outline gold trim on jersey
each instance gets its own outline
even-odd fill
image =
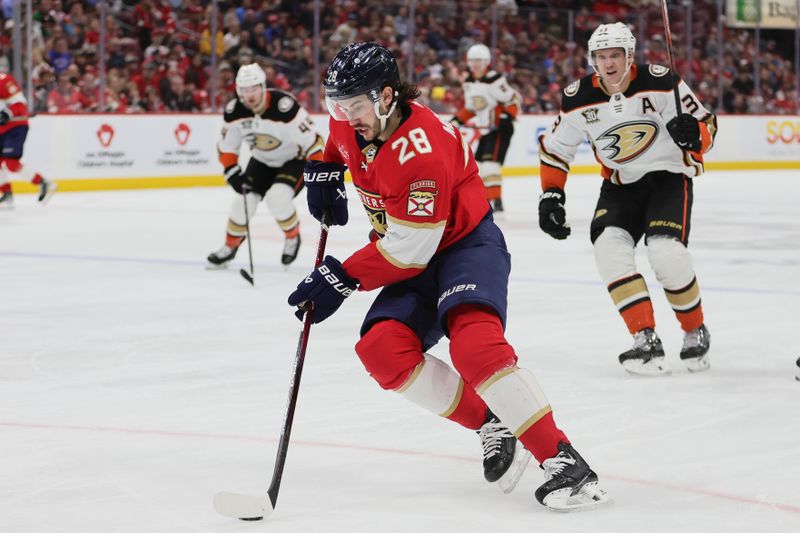
[[[416,229],[434,229],[445,226],[447,221],[445,220],[437,222],[412,222],[396,218],[391,216],[387,212],[386,218],[388,223],[397,224],[399,225]]]
[[[544,145],[543,138],[544,140],[544,135],[540,135],[539,140],[540,159],[543,163],[568,173],[570,172],[570,165],[565,161],[556,155],[549,152]]]
[[[382,241],[380,240],[376,242],[376,247],[378,251],[383,257],[385,260],[397,268],[402,269],[423,269],[427,267],[427,264],[408,263],[408,264],[402,262],[393,257],[388,251],[386,251],[382,245]]]
[[[314,143],[305,151],[303,159],[309,159],[315,153],[324,151],[325,144],[323,139],[321,135],[317,134]]]
[[[686,167],[691,168],[694,172],[694,177],[699,176],[704,173],[704,165],[701,159],[698,161],[689,151],[682,150],[683,162]]]

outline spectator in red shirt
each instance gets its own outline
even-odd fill
[[[79,82],[79,100],[81,107],[81,111],[90,113],[98,111],[99,102],[97,81],[95,76],[92,72],[88,72],[83,75]]]
[[[63,70],[58,76],[58,81],[56,86],[49,94],[47,100],[47,108],[49,113],[72,113],[81,111],[81,104],[79,91],[71,79],[69,71]]]

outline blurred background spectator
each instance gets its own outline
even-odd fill
[[[404,76],[411,72],[422,93],[422,101],[438,112],[449,113],[461,106],[461,82],[466,73],[464,55],[470,45],[480,41],[493,47],[493,66],[521,91],[523,112],[551,113],[559,108],[561,88],[589,71],[586,55],[586,40],[599,23],[621,20],[629,24],[638,40],[638,61],[668,65],[659,5],[655,0],[587,1],[560,0],[542,1],[418,0],[413,3],[401,0],[320,0],[319,58],[314,57],[314,1],[264,0],[217,1],[217,33],[211,36],[212,4],[205,0],[108,0],[105,29],[100,27],[99,0],[35,0],[33,6],[32,48],[31,52],[34,112],[123,112],[218,111],[235,95],[234,76],[239,66],[256,60],[265,68],[270,86],[293,92],[304,106],[320,111],[319,88],[314,86],[315,68],[319,77],[328,62],[342,46],[357,40],[375,40],[394,51]],[[798,113],[793,30],[761,30],[758,50],[754,30],[722,27],[722,49],[718,43],[716,0],[694,0],[687,5],[670,3],[670,19],[678,72],[687,78],[706,106],[719,113]],[[13,33],[12,2],[3,2],[0,14],[0,71],[13,69]],[[100,38],[105,33],[104,67],[98,57]],[[212,45],[216,52],[216,72],[212,71]]]

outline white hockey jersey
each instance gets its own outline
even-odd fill
[[[633,183],[652,171],[664,170],[693,177],[703,173],[703,153],[712,148],[716,130],[716,117],[701,104],[687,85],[681,81],[679,87],[682,111],[694,115],[700,122],[702,148],[697,152],[682,151],[674,142],[667,130],[666,123],[677,115],[670,70],[662,65],[632,65],[630,84],[624,92],[610,96],[600,84],[597,75],[593,74],[572,83],[564,89],[560,113],[552,126],[539,137],[541,175],[543,190],[552,187],[563,188],[577,149],[587,137],[602,168],[602,176],[618,184]]]
[[[455,115],[465,124],[469,121],[475,127],[481,129],[490,129],[496,126],[500,113],[505,112],[515,118],[518,112],[521,99],[519,93],[509,85],[505,77],[495,71],[490,71],[479,79],[475,79],[471,74],[466,80],[463,85],[465,103],[464,108]]]
[[[224,123],[218,145],[221,163],[226,167],[236,163],[242,143],[248,143],[252,157],[270,167],[277,168],[294,159],[310,159],[316,153],[319,157],[324,149],[324,142],[308,113],[295,99],[291,94],[276,89],[268,89],[267,105],[265,111],[258,115],[246,107],[238,98],[232,100],[225,106]]]

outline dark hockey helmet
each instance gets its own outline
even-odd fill
[[[375,42],[357,42],[349,45],[342,49],[334,58],[328,67],[323,86],[329,111],[337,120],[344,120],[337,108],[335,102],[365,94],[371,102],[377,106],[382,89],[388,86],[396,91],[400,83],[398,66],[393,54],[387,49]]]

